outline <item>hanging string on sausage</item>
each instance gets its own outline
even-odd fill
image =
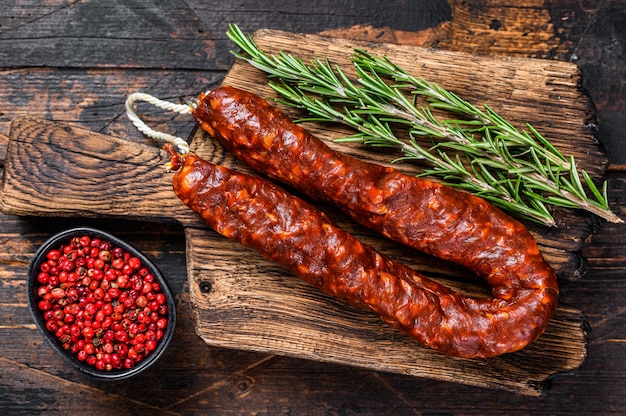
[[[189,153],[189,144],[183,138],[159,131],[153,129],[146,124],[138,115],[136,105],[140,101],[149,103],[161,109],[182,114],[190,114],[195,106],[193,101],[183,104],[178,104],[166,101],[155,97],[149,94],[141,92],[135,92],[128,96],[125,104],[127,116],[138,130],[147,136],[153,139],[169,143],[175,146],[181,154]]]

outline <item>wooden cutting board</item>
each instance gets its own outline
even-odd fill
[[[157,222],[179,221],[185,227],[190,295],[196,316],[198,334],[210,345],[282,355],[491,388],[504,389],[527,395],[541,395],[552,375],[577,369],[586,358],[585,323],[582,312],[568,307],[565,298],[541,339],[520,352],[486,360],[472,360],[447,357],[423,347],[380,321],[377,316],[326,296],[255,253],[207,229],[190,210],[175,197],[171,189],[171,176],[163,168],[168,156],[156,146],[135,143],[64,124],[23,116],[14,120],[10,134],[0,204],[3,213],[17,215],[128,218]],[[584,125],[594,119],[591,101],[580,89],[580,75],[574,65],[549,61],[483,57],[395,45],[360,43],[344,40],[262,30],[254,35],[261,48],[328,57],[343,66],[354,45],[391,57],[417,74],[455,91],[474,103],[486,102],[515,122],[530,121],[568,155],[573,153],[594,178],[602,176],[608,161]],[[563,279],[578,279],[584,271],[578,251],[592,233],[596,221],[584,213],[564,210],[558,213],[559,229],[530,226],[546,257]],[[343,226],[365,242],[468,295],[486,295],[488,289],[461,268],[394,244],[360,227],[329,207],[322,207]],[[191,136],[191,149],[209,161],[248,172],[249,170],[198,129]],[[265,96],[271,96],[264,75],[245,64],[235,63],[223,83],[245,88]],[[309,129],[335,147],[357,156],[386,163],[393,157],[348,144],[338,145],[331,140],[347,133],[338,127],[306,124]],[[419,166],[398,165],[409,172],[418,172]]]

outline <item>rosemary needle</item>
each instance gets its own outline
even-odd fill
[[[440,86],[412,75],[386,57],[379,57],[356,48],[352,57],[358,79],[353,81],[337,66],[325,59],[315,58],[307,63],[293,55],[282,52],[272,56],[261,50],[250,36],[245,34],[235,25],[230,25],[227,35],[241,50],[234,55],[266,73],[271,79],[269,84],[282,98],[278,100],[284,104],[306,110],[311,116],[298,121],[327,121],[343,123],[356,132],[352,135],[336,141],[359,142],[369,146],[398,148],[402,154],[397,160],[419,160],[429,164],[420,175],[431,175],[439,178],[449,185],[465,189],[520,217],[549,226],[556,226],[555,221],[547,205],[587,210],[611,222],[623,222],[609,209],[606,181],[599,188],[585,171],[579,172],[573,157],[567,158],[528,123],[525,130],[519,130],[486,104],[480,109]],[[433,115],[432,109],[445,110],[460,119],[440,120]],[[432,145],[425,147],[417,141],[421,137],[430,138]],[[417,105],[416,96],[425,97],[426,105]],[[399,131],[408,131],[408,137],[399,137]]]

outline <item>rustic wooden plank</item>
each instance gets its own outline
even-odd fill
[[[527,56],[542,58],[553,56],[559,45],[559,38],[553,35],[552,17],[543,0],[531,0],[521,3],[509,0],[493,0],[489,2],[465,2],[458,0],[451,0],[452,20],[439,30],[446,30],[446,34],[440,33],[442,40],[439,44],[443,49],[464,50],[482,54],[493,54]]]
[[[170,193],[167,175],[163,170],[163,152],[153,147],[129,142],[67,125],[23,117],[14,122],[6,164],[0,206],[5,213],[25,215],[137,218],[142,219],[177,219],[189,225],[186,229],[190,299],[196,311],[198,332],[207,343],[216,346],[298,357],[475,385],[497,387],[527,394],[540,394],[542,381],[556,373],[577,368],[586,356],[583,322],[580,312],[570,308],[560,308],[545,334],[524,351],[491,360],[460,360],[444,356],[421,346],[384,324],[373,314],[350,307],[317,291],[266,260],[209,230],[189,226],[198,222]],[[363,231],[354,224],[343,222],[345,228],[358,234],[367,242],[404,259],[410,266],[444,276],[456,276],[458,270],[437,262],[420,262],[425,257],[407,253],[380,237]],[[198,151],[207,153],[207,158],[227,164],[233,161],[231,156],[217,150],[212,141],[205,141]],[[485,287],[461,281],[446,281],[449,285],[469,295],[486,296]]]
[[[186,1],[124,1],[119,3],[77,2],[56,0],[44,2],[9,2],[0,16],[0,67],[40,67],[43,61],[46,66],[82,68],[176,68],[188,70],[226,70],[233,61],[228,52],[232,46],[225,36],[228,22],[242,22],[247,30],[247,22],[267,21],[273,27],[305,32],[318,32],[321,21],[328,27],[349,27],[365,20],[380,28],[393,22],[400,28],[418,30],[435,25],[449,16],[449,10],[442,0],[422,0],[419,9],[410,4],[387,0],[362,5],[353,10],[354,5],[340,7],[333,1],[319,0],[305,8],[297,2],[265,1],[222,2]],[[250,20],[250,15],[256,15],[256,19]]]
[[[626,250],[622,247],[626,242],[626,225],[607,224],[600,233],[594,235],[591,244],[583,248],[582,252],[594,274],[599,278],[608,280],[613,279],[622,280],[626,267]],[[610,199],[610,203],[616,213],[626,217],[626,182],[623,177],[626,172],[626,166],[620,171],[615,170],[610,172],[607,177],[608,183],[608,194]],[[601,307],[607,306],[602,303]]]
[[[223,266],[223,255],[236,261],[241,255],[239,247],[222,246],[223,239],[206,231],[188,228],[190,259],[191,297],[203,318],[198,321],[199,331],[207,341],[215,345],[279,353],[293,356],[358,365],[368,368],[426,376],[444,380],[459,380],[453,360],[439,356],[420,356],[425,352],[403,337],[398,341],[398,335],[368,314],[335,305],[338,309],[332,315],[340,319],[328,327],[327,308],[335,303],[297,281],[295,302],[300,307],[294,308],[292,298],[284,298],[284,322],[276,319],[276,307],[268,309],[267,305],[276,303],[276,295],[285,287],[291,287],[282,270],[276,270],[272,265],[254,262],[248,264],[255,274],[244,268],[239,271]],[[154,150],[146,152],[138,145],[123,151],[123,141],[109,139],[101,135],[92,137],[88,132],[66,127],[52,134],[53,124],[20,118],[16,123],[15,137],[28,146],[19,154],[29,164],[71,174],[56,178],[57,187],[72,180],[85,181],[84,157],[97,159],[104,153],[110,163],[121,153],[128,162],[122,177],[114,177],[118,192],[124,186],[133,186],[132,169],[158,158]],[[563,357],[550,362],[555,366],[537,365],[543,372],[527,374],[525,367],[516,367],[506,362],[491,361],[495,367],[485,372],[472,370],[462,382],[479,385],[494,385],[531,394],[541,390],[536,386],[552,373],[577,367],[585,357],[584,334],[578,312],[563,310],[565,314],[554,321],[558,324],[540,339],[548,345],[537,343],[523,353],[542,361],[542,356]],[[17,208],[9,206],[19,200],[26,201],[37,195],[19,184],[33,182],[23,179],[19,181],[6,181],[2,207],[9,212],[24,214],[37,209],[47,215],[65,215],[83,210],[89,215],[121,215],[128,210],[123,199],[115,199],[109,194],[102,194],[108,205],[84,197],[76,199],[68,211],[59,211],[63,204],[22,202]],[[76,148],[68,162],[75,170],[59,169],[56,165],[64,157],[48,158],[38,156],[37,146],[52,144],[52,148],[62,150],[67,143],[75,143]],[[236,162],[209,140],[195,136],[196,152],[220,163],[235,166]],[[421,262],[415,255],[412,266],[446,276],[457,276],[458,271],[436,263]],[[351,356],[355,344],[371,345],[371,338],[381,345],[357,357]],[[145,207],[131,206],[129,211],[142,218],[150,218],[154,215],[173,212],[172,208],[146,214],[142,211]],[[32,172],[30,168],[16,167],[10,156],[6,168],[9,179],[21,172]],[[450,285],[471,294],[484,293],[484,289],[456,282]],[[319,135],[331,140],[338,132],[322,127],[309,126]],[[245,325],[252,315],[257,322],[252,328],[259,328],[258,321],[264,322],[265,333],[257,334]],[[380,356],[380,351],[397,349],[402,342],[406,343],[406,351],[400,355],[387,353]],[[164,186],[150,187],[151,175],[140,179],[141,186],[157,192]],[[43,175],[47,180],[49,192],[44,199],[58,197],[50,181],[54,175]],[[343,332],[332,332],[338,328],[367,328],[353,333],[351,339]],[[547,256],[553,255],[554,266],[570,263],[568,258],[563,259],[547,250]],[[234,310],[231,302],[216,302],[211,299],[215,293],[224,295],[226,300],[235,299]],[[298,343],[304,332],[306,340],[326,340],[321,343]],[[30,129],[45,140],[35,140],[27,137]],[[213,321],[229,323],[227,331],[215,325]],[[552,79],[558,71],[550,64],[548,79]],[[243,298],[249,312],[242,314],[239,306]],[[357,149],[362,158],[371,154],[363,149]],[[563,249],[557,243],[553,248],[556,254]],[[571,89],[572,83],[554,83]],[[536,75],[532,70],[520,74],[531,74],[536,83]],[[304,315],[292,312],[287,316],[287,311],[307,311]],[[134,200],[142,200],[143,193],[138,193]],[[351,346],[335,352],[342,344]],[[89,208],[89,204],[95,202],[98,209]],[[389,252],[401,256],[395,247]],[[250,299],[239,292],[243,289],[245,295],[254,294]],[[425,367],[416,363],[435,363]],[[78,134],[81,140],[69,140]],[[249,281],[242,280],[242,276],[252,277]],[[215,281],[206,279],[223,275]],[[349,230],[358,229],[346,223]],[[97,144],[104,139],[108,145]],[[285,296],[295,294],[292,289]],[[533,362],[527,356],[524,362]],[[209,282],[212,291],[206,290]],[[442,62],[440,54],[436,63]],[[393,50],[389,44],[386,50]]]
[[[67,216],[79,213],[89,217],[105,216],[167,221],[190,218],[183,203],[172,198],[171,183],[165,169],[165,164],[169,159],[166,153],[157,147],[138,144],[67,125],[59,125],[49,121],[23,116],[14,121],[11,134],[14,139],[9,142],[0,206],[3,212],[15,215],[26,215]]]
[[[624,132],[626,128],[626,116],[625,109],[626,86],[623,81],[626,77],[623,48],[616,46],[624,43],[623,0],[612,0],[601,2],[552,1],[530,1],[500,0],[485,2],[470,2],[458,0],[450,0],[451,18],[425,33],[424,44],[443,49],[488,55],[547,58],[576,64],[582,73],[581,85],[588,91],[597,109],[596,135],[606,148],[614,163],[626,164],[626,155],[623,151]]]
[[[358,43],[355,45],[389,56],[406,68],[416,67],[417,74],[457,92],[475,104],[486,102],[517,124],[530,122],[542,131],[566,154],[571,154],[580,159],[580,167],[600,178],[606,170],[607,159],[590,132],[585,130],[585,125],[593,120],[594,114],[590,99],[580,89],[580,73],[573,64],[528,60],[488,58],[390,45],[379,45]],[[220,260],[226,252],[220,250],[206,268],[193,260],[207,257],[209,252],[191,256],[192,270],[204,270],[196,276],[191,275],[192,301],[196,302],[200,316],[198,331],[208,342],[226,346],[236,345],[262,351],[280,348],[288,355],[303,354],[300,346],[295,344],[298,333],[287,343],[295,348],[287,351],[284,346],[285,333],[278,341],[267,338],[265,345],[252,338],[253,329],[233,311],[225,316],[223,308],[233,299],[244,299],[256,316],[261,312],[269,313],[264,305],[257,303],[258,293],[250,290],[254,283],[242,284],[248,264],[240,264],[241,271],[218,280],[211,277],[220,270]],[[562,231],[556,233],[531,225],[545,254],[557,268],[562,265],[572,266],[563,270],[580,276],[578,252],[598,224],[580,212],[565,212],[558,218]],[[255,34],[255,39],[264,50],[293,52],[305,59],[315,55],[329,57],[335,63],[348,67],[347,58],[355,42],[273,31],[260,31]],[[227,76],[224,83],[246,88],[270,97],[275,96],[266,85],[266,77],[249,65],[236,63]],[[332,142],[333,138],[347,132],[316,125],[305,125],[308,129],[328,141],[330,145],[346,153],[384,163],[387,156]],[[306,334],[315,341],[313,352],[325,348],[316,344],[319,339],[318,325]],[[198,132],[192,143],[201,146],[211,139]],[[228,330],[216,324],[205,325],[205,322],[228,322]],[[266,265],[262,273],[271,277],[271,265]],[[337,349],[332,340],[325,339],[328,349]],[[433,367],[421,371],[435,378]],[[276,292],[280,293],[280,275],[277,275]],[[369,353],[364,343],[357,351]],[[417,172],[416,167],[401,166],[409,171]],[[301,332],[306,326],[302,323],[297,326]],[[295,118],[299,113],[287,109]],[[362,345],[355,340],[351,340],[351,345]],[[429,357],[428,362],[436,362],[436,357]],[[387,362],[388,368],[394,368],[393,363]],[[310,358],[325,359],[314,354]],[[451,376],[444,372],[441,379]],[[340,316],[340,311],[336,311],[332,316]],[[235,334],[231,327],[240,328]],[[447,363],[440,366],[449,369]],[[203,149],[196,149],[201,155]]]
[[[191,228],[187,228],[190,258],[190,294],[198,315],[197,328],[199,334],[209,345],[272,353],[339,364],[347,364],[379,371],[384,371],[487,387],[496,387],[531,395],[538,394],[542,389],[542,382],[551,375],[565,368],[573,369],[580,365],[586,356],[582,317],[578,311],[560,308],[543,337],[521,352],[489,360],[464,360],[447,357],[422,347],[390,328],[369,312],[350,307],[317,291],[251,252],[242,253],[242,248],[230,241],[224,241],[217,236],[202,235]],[[462,283],[445,281],[447,285],[470,295],[478,294],[480,290]],[[406,263],[419,270],[421,265],[415,261]],[[236,266],[226,259],[239,257]],[[273,294],[270,300],[266,295],[269,290]]]
[[[42,68],[20,68],[11,70],[0,71],[0,159],[4,160],[4,153],[1,148],[7,142],[12,120],[24,114],[57,121],[78,124],[88,129],[129,139],[139,142],[150,143],[141,133],[134,129],[125,115],[124,101],[129,94],[140,91],[148,92],[161,98],[174,102],[194,96],[201,91],[218,84],[223,75],[219,72],[184,72],[169,70],[136,70],[120,69],[113,70],[103,69],[93,70]],[[159,130],[187,138],[195,123],[190,117],[178,116],[140,103],[139,110],[146,123]]]
[[[142,1],[137,2],[105,3],[54,1],[50,2],[17,2],[8,5],[1,22],[3,30],[0,36],[0,67],[38,67],[43,64],[59,68],[70,67],[111,67],[190,68],[210,70],[224,69],[228,62],[220,62],[221,57],[227,56],[226,41],[217,42],[191,8],[182,0],[162,2],[156,8],[154,2]]]
[[[144,402],[156,403],[182,414],[474,414],[542,415],[574,414],[591,415],[622,414],[626,406],[623,390],[624,367],[619,364],[624,358],[622,337],[626,321],[620,306],[626,304],[624,281],[624,227],[606,226],[582,252],[589,258],[589,272],[582,281],[563,284],[561,300],[585,311],[592,325],[588,358],[583,366],[573,373],[555,377],[549,394],[535,398],[443,382],[282,357],[248,370],[246,357],[254,354],[209,347],[196,337],[192,327],[184,338],[177,335],[173,343],[176,348],[161,373],[120,385],[101,385],[97,395],[81,387],[94,386],[93,382],[67,370],[60,360],[56,365],[51,351],[42,344],[35,330],[28,336],[16,329],[0,328],[0,349],[4,358],[10,352],[12,364],[0,359],[0,401],[2,409],[16,415],[38,414],[45,408],[63,414],[87,412],[94,415],[111,413],[134,414],[157,410],[144,408]],[[599,108],[610,109],[611,113],[600,114],[601,132],[613,129],[610,151],[613,160],[625,161],[622,150],[624,96],[620,89],[623,56],[616,48],[621,45],[623,7],[620,0],[599,2],[548,1],[542,6],[562,12],[553,16],[552,24],[565,26],[565,33],[557,27],[557,33],[564,45],[573,42],[581,70],[588,75],[583,81]],[[15,279],[0,289],[0,298],[11,292],[5,289],[18,285],[26,266],[15,259],[28,259],[28,250],[23,246],[43,242],[44,236],[83,220],[20,218],[0,214],[1,280],[11,272]],[[272,27],[313,27],[314,32],[326,26],[320,18],[316,24],[308,23],[307,12],[319,3],[307,3],[299,16],[282,16],[275,10],[242,13],[240,22],[249,30],[271,26],[279,19],[285,19]],[[72,114],[72,107],[57,109],[54,99],[41,106],[33,104],[22,111],[53,119],[89,123],[89,127],[104,133],[110,124],[120,136],[132,135],[128,125],[112,114],[96,119],[66,119],[65,113]],[[161,228],[150,225],[137,233],[136,243],[154,240],[160,245],[169,245],[172,240],[158,242]],[[27,312],[14,305],[12,297],[2,302],[3,318],[27,316]],[[10,2],[3,6],[1,29],[6,33],[6,21],[23,17],[22,25],[28,24],[27,8],[21,14],[6,9]],[[365,27],[363,37],[372,40],[393,38],[379,36],[392,31],[388,28]],[[184,261],[184,256],[159,251],[163,265]],[[623,192],[624,178],[618,175],[612,178],[610,193]],[[115,220],[97,224],[124,232],[126,225]],[[468,31],[466,46],[471,51],[471,38],[480,43],[486,35],[474,36]],[[525,2],[511,2],[510,7],[525,13]],[[171,268],[171,276],[184,276],[184,266]],[[622,196],[611,201],[615,208],[626,206]],[[152,91],[165,79],[157,70]],[[0,113],[14,107],[9,101],[1,101]],[[134,72],[119,71],[120,85]],[[7,127],[0,130],[8,137],[10,116],[0,121]],[[113,88],[94,85],[95,96]],[[76,381],[70,389],[57,378]],[[58,19],[59,27],[72,24],[71,20]],[[532,55],[533,44],[519,45]],[[53,2],[32,2],[33,9]],[[455,2],[455,7],[471,5],[475,2]],[[232,14],[217,11],[216,20]],[[404,11],[392,20],[401,21],[408,12]],[[172,127],[172,121],[164,120],[159,126]],[[586,35],[581,39],[570,34],[578,31]],[[170,97],[172,92],[166,90],[156,95]],[[201,377],[216,374],[210,383]],[[334,34],[349,33],[348,29],[337,29]],[[408,38],[402,34],[394,39],[405,42]],[[111,391],[120,402],[109,401]],[[241,371],[235,371],[236,363],[241,363]],[[33,378],[32,368],[41,372]],[[37,88],[48,89],[44,82]],[[191,317],[179,310],[179,316]],[[41,373],[55,374],[45,378]]]

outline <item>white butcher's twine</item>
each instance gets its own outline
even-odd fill
[[[177,104],[165,101],[145,93],[137,92],[129,95],[125,103],[127,115],[137,129],[148,137],[173,144],[177,147],[179,152],[183,154],[189,152],[189,145],[183,138],[166,133],[157,131],[151,128],[144,123],[137,114],[136,109],[136,102],[143,101],[165,110],[175,112],[182,114],[190,114],[192,107],[188,104]]]

